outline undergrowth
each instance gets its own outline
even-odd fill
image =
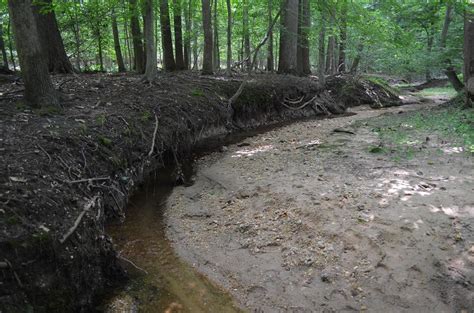
[[[429,111],[385,117],[375,122],[373,130],[379,134],[382,144],[381,148],[375,147],[369,147],[369,152],[374,153],[391,153],[395,159],[412,159],[435,136],[438,136],[439,141],[443,142],[453,148],[460,147],[469,154],[474,155],[474,109],[463,110],[458,105]]]
[[[451,87],[432,87],[434,88],[430,88],[424,89],[417,93],[418,94],[425,97],[430,96],[441,96],[454,97],[458,94],[457,93],[455,89]]]

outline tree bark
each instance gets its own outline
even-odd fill
[[[250,68],[251,57],[250,53],[250,43],[249,22],[249,5],[248,0],[243,0],[243,48],[244,56],[243,58],[245,65],[246,70],[248,71],[252,70]]]
[[[9,71],[8,57],[6,51],[5,45],[3,37],[3,26],[0,22],[0,48],[3,60],[3,69],[7,71]]]
[[[48,73],[48,69],[47,60],[43,52],[40,40],[36,21],[32,11],[32,5],[31,0],[9,0],[8,4],[15,37],[17,50],[25,88],[25,98],[27,102],[36,107],[55,106],[59,106],[59,98],[57,93],[54,88]]]
[[[162,40],[164,68],[167,71],[176,71],[176,65],[173,53],[173,47],[171,30],[169,12],[168,0],[160,0],[160,16],[161,28]]]
[[[182,19],[181,15],[182,13],[181,0],[173,0],[174,18],[175,47],[176,67],[177,70],[183,70],[186,68],[185,65],[183,50],[183,46],[182,25]]]
[[[211,11],[211,7],[210,0],[202,0],[202,13],[204,36],[204,52],[203,63],[202,74],[207,75],[213,75],[213,36],[212,32]]]
[[[184,47],[184,60],[186,70],[191,68],[191,34],[192,26],[191,17],[192,5],[193,1],[192,0],[188,0],[188,4],[185,8],[184,12],[185,18],[185,26]]]
[[[311,26],[310,13],[310,5],[309,0],[300,0],[299,7],[298,37],[297,64],[297,70],[299,74],[303,75],[307,75],[311,73],[310,61],[309,40],[309,30]]]
[[[228,76],[231,76],[232,72],[231,73],[232,67],[232,13],[231,0],[226,0],[227,8],[227,57],[226,72]]]
[[[273,0],[268,0],[268,26],[270,30],[269,34],[267,50],[267,71],[273,72],[275,67],[274,62],[274,57],[273,46],[274,42],[273,37],[273,28],[270,27],[272,23],[273,19],[272,15],[273,7]]]
[[[280,36],[280,42],[279,65],[278,72],[280,73],[297,74],[297,44],[298,22],[298,16],[299,0],[282,0],[282,12]]]
[[[154,15],[153,4],[153,0],[145,0],[144,7],[145,11],[144,28],[146,47],[146,62],[145,73],[143,79],[144,81],[151,82],[154,80],[157,72],[157,59],[156,55],[155,34]]]
[[[213,24],[214,28],[213,32],[214,36],[213,42],[214,46],[213,55],[214,66],[215,70],[221,69],[220,68],[220,50],[219,46],[218,15],[218,0],[214,0],[214,22]]]
[[[464,79],[466,83],[466,107],[473,107],[474,89],[474,4],[469,4],[466,9],[465,13],[464,24]]]
[[[103,72],[105,71],[104,67],[103,56],[102,39],[102,35],[100,29],[100,25],[97,25],[96,34],[98,42],[98,55],[99,59],[100,71]]]
[[[320,85],[323,86],[325,85],[325,45],[326,21],[322,9],[321,10],[321,26],[319,34],[318,60],[318,74]]]
[[[114,11],[112,11],[112,30],[113,34],[114,46],[116,57],[117,64],[119,73],[120,72],[124,72],[126,71],[124,62],[121,48],[119,35],[117,21],[116,16]]]
[[[52,8],[52,0],[42,0],[42,2],[34,5],[33,8],[33,13],[36,20],[41,45],[47,58],[49,71],[55,73],[73,73],[74,70],[65,51],[64,45],[59,30],[54,10]]]
[[[140,25],[138,17],[138,13],[137,0],[129,0],[130,6],[131,15],[130,20],[131,21],[130,26],[132,38],[133,51],[134,57],[134,68],[136,72],[140,73],[144,73],[145,63],[145,58],[143,46],[141,30],[140,29]]]
[[[347,31],[347,15],[348,5],[347,0],[343,0],[341,11],[340,28],[339,54],[337,66],[337,71],[342,73],[346,72],[346,56],[345,49],[346,51]]]
[[[7,29],[8,38],[9,42],[9,46],[10,60],[13,66],[13,71],[16,71],[16,65],[15,58],[13,52],[13,39],[11,33],[11,18],[9,18],[9,21]]]
[[[357,47],[357,54],[353,61],[350,69],[350,73],[352,74],[356,74],[357,71],[361,60],[361,55],[363,51],[363,44],[361,43],[359,43]]]

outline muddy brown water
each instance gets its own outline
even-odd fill
[[[129,271],[131,278],[126,285],[108,296],[102,309],[106,312],[198,312],[219,312],[228,313],[241,312],[227,293],[198,272],[190,265],[180,260],[174,251],[165,234],[165,228],[162,218],[166,200],[173,188],[173,183],[170,177],[170,173],[165,173],[150,181],[130,199],[126,222],[108,226],[107,233],[112,237],[121,256],[124,267]]]

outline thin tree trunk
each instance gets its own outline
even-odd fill
[[[116,57],[118,69],[119,72],[124,72],[126,71],[125,67],[122,53],[121,48],[119,35],[117,21],[116,16],[114,11],[112,11],[112,28],[113,34],[114,46]]]
[[[33,5],[33,13],[37,22],[40,42],[48,61],[48,68],[50,72],[57,73],[73,73],[74,70],[65,51],[64,45],[59,30],[55,14],[52,5],[52,0],[42,0],[42,3]]]
[[[249,22],[249,5],[248,0],[243,0],[243,37],[244,51],[244,55],[243,60],[245,60],[246,66],[247,71],[251,71],[250,64],[251,60],[249,59],[251,58],[250,51],[250,43]]]
[[[128,66],[130,70],[133,69],[134,65],[133,67],[132,52],[130,42],[130,33],[128,28],[128,24],[125,20],[124,26],[125,36],[125,42],[127,54]]]
[[[300,0],[299,7],[298,37],[297,60],[297,69],[298,73],[303,75],[307,75],[311,73],[310,63],[309,42],[309,30],[311,26],[310,13],[310,7],[309,0]]]
[[[182,11],[181,0],[173,0],[174,14],[174,24],[175,42],[176,70],[183,70],[186,68],[185,63],[183,52],[183,47],[182,24],[182,16],[181,18]]]
[[[319,34],[318,65],[318,73],[320,85],[323,86],[325,85],[325,68],[326,70],[325,61],[325,46],[326,20],[322,10],[321,8],[321,26]]]
[[[13,39],[11,33],[11,18],[9,18],[9,22],[8,24],[7,31],[9,43],[9,47],[10,59],[13,66],[13,71],[16,71],[16,65],[15,58],[13,52]]]
[[[427,31],[427,53],[428,57],[431,57],[433,46],[434,39],[431,30]],[[425,73],[425,75],[426,81],[430,81],[432,79],[431,72],[429,67],[427,67]]]
[[[77,13],[77,5],[74,10],[73,16],[74,22],[72,26],[74,36],[75,44],[75,50],[76,56],[75,58],[76,70],[80,72],[81,70],[81,47],[80,28]]]
[[[298,16],[299,0],[282,0],[282,12],[280,36],[279,68],[277,72],[284,73],[295,74],[297,69],[297,43],[298,21]]]
[[[4,70],[8,71],[9,70],[8,57],[6,51],[5,45],[3,37],[3,26],[0,22],[0,48],[3,60],[3,66]]]
[[[452,65],[451,60],[446,56],[444,61],[446,68],[444,72],[447,77],[455,90],[459,92],[464,89],[464,85],[459,79],[453,66]],[[453,5],[450,3],[448,3],[446,9],[445,18],[441,35],[440,41],[440,45],[442,53],[446,53],[446,45],[449,28],[450,24],[452,21],[452,13]]]
[[[269,34],[267,50],[267,71],[273,72],[275,67],[274,63],[273,42],[273,29],[272,27],[269,33]],[[270,30],[270,28],[273,18],[272,19],[273,4],[273,0],[268,0],[268,26]]]
[[[357,71],[361,60],[361,56],[363,51],[363,45],[361,42],[357,47],[357,54],[352,63],[350,71],[351,74],[356,74]]]
[[[144,81],[151,82],[154,80],[157,72],[157,59],[156,55],[155,34],[154,15],[153,4],[153,0],[145,0],[144,8],[145,10],[144,28],[146,47],[146,62],[145,73],[143,79]]]
[[[188,0],[188,5],[185,6],[184,14],[185,16],[185,26],[184,47],[184,61],[186,69],[190,69],[191,67],[191,33],[192,27],[191,22],[191,18],[192,0]]]
[[[213,55],[214,65],[215,70],[218,70],[220,67],[220,55],[219,42],[218,21],[218,0],[214,0],[214,21],[213,25],[214,27],[213,34],[214,32],[214,37],[213,41],[214,45]]]
[[[347,15],[348,5],[347,0],[343,0],[341,11],[341,18],[340,23],[341,25],[340,30],[339,53],[338,61],[337,66],[337,71],[342,73],[346,72],[346,53],[345,55],[347,36]]]
[[[227,57],[226,72],[228,76],[231,76],[232,72],[232,13],[231,0],[226,0],[227,8]]]
[[[99,59],[100,71],[103,72],[105,71],[104,67],[103,56],[102,39],[102,35],[100,29],[100,25],[97,25],[97,31],[98,49],[98,55]]]
[[[144,73],[145,61],[144,51],[143,46],[142,37],[138,15],[139,13],[137,5],[137,0],[129,0],[130,6],[131,16],[130,20],[131,22],[130,26],[131,30],[133,50],[134,54],[134,68],[136,72],[140,73]]]
[[[32,105],[37,107],[54,106],[59,106],[59,98],[57,93],[54,88],[48,72],[47,60],[43,52],[40,40],[36,21],[32,11],[32,4],[30,0],[9,0],[8,4],[14,32],[16,45],[21,67],[22,75],[25,87],[25,100]]]
[[[171,29],[170,21],[169,12],[168,0],[160,0],[160,15],[161,27],[162,41],[163,53],[164,69],[167,71],[172,71],[176,70],[176,65],[173,53],[173,47]]]
[[[202,0],[202,13],[204,36],[204,52],[203,63],[202,74],[207,75],[213,75],[213,36],[212,32],[211,11],[211,7],[210,0]]]

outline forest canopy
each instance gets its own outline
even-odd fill
[[[300,27],[309,39],[303,45],[308,47],[311,71],[316,72],[322,54],[326,60],[326,72],[338,71],[329,64],[333,58],[339,70],[342,63],[345,70],[396,75],[412,80],[442,76],[448,59],[458,74],[462,68],[463,31],[465,3],[461,1],[419,0],[333,0],[329,1],[308,1],[308,23]],[[47,15],[54,13],[67,56],[76,71],[144,71],[143,66],[135,63],[138,51],[143,50],[145,0],[34,0],[40,14]],[[275,0],[254,1],[244,0],[210,0],[213,42],[214,68],[226,68],[228,21],[231,29],[231,65],[237,68],[243,65],[268,31],[272,19],[278,12],[279,2]],[[158,66],[163,68],[167,43],[172,45],[172,54],[178,61],[181,57],[177,51],[181,47],[184,68],[198,69],[202,66],[204,47],[204,34],[202,24],[202,1],[188,0],[158,1],[154,0],[150,2],[153,7],[156,46]],[[0,5],[0,29],[3,66],[12,70],[18,69],[17,55],[6,0],[1,0]],[[272,46],[274,68],[268,63],[269,49],[263,47],[257,55],[256,65],[260,70],[277,69],[280,33],[276,28],[269,42]],[[167,39],[166,30],[168,26],[172,39]],[[122,54],[123,64],[117,59],[117,53]],[[323,55],[318,47],[324,45]]]

